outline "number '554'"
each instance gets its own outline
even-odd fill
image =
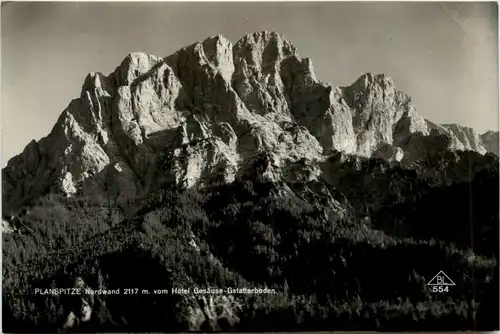
[[[432,286],[432,292],[448,292],[449,287],[447,286]]]

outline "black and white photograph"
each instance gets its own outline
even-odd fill
[[[142,2],[98,1],[48,2],[2,1],[1,6],[1,53],[2,275],[1,324],[3,333],[38,333],[321,332],[490,332],[499,330],[499,26],[497,2],[360,2],[342,1],[216,2],[168,1]]]

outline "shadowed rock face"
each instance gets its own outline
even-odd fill
[[[496,132],[492,131],[489,131],[481,135],[481,139],[483,147],[484,147],[487,152],[492,153],[498,156],[499,154],[499,133],[497,130]]]
[[[243,176],[259,162],[262,176],[270,180],[311,177],[302,175],[300,169],[290,173],[285,169],[301,160],[305,174],[316,164],[324,160],[332,150],[367,157],[375,156],[394,161],[418,159],[433,141],[439,141],[442,135],[450,136],[451,143],[445,149],[498,153],[498,133],[479,136],[471,129],[454,125],[436,126],[418,115],[408,95],[396,89],[393,81],[385,75],[364,74],[349,87],[337,87],[317,80],[311,60],[300,57],[296,48],[280,34],[273,32],[259,32],[244,37],[234,45],[222,36],[215,36],[189,46],[165,58],[139,53],[129,54],[112,74],[90,73],[85,79],[80,97],[72,101],[63,112],[49,135],[37,142],[33,141],[2,170],[4,207],[12,207],[48,191],[62,192],[70,196],[79,191],[107,197],[119,202],[148,192],[161,183],[167,182],[186,187],[205,184],[215,179],[229,182]]]

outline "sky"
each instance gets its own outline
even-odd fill
[[[397,88],[411,96],[419,114],[435,123],[457,123],[483,132],[490,129],[499,130],[498,82],[498,5],[493,2],[457,3],[417,2],[290,2],[286,3],[258,2],[215,2],[211,3],[163,2],[122,3],[118,2],[8,2],[1,7],[1,80],[2,168],[8,159],[17,154],[33,139],[38,140],[49,133],[61,113],[73,98],[79,97],[84,79],[89,72],[111,73],[130,52],[143,52],[165,57],[183,47],[221,33],[234,43],[246,34],[264,30],[280,32],[296,46],[301,56],[311,58],[318,79],[340,86],[350,85],[363,73],[385,73],[393,79]]]

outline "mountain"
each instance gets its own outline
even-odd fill
[[[489,152],[498,156],[499,152],[498,147],[498,132],[489,131],[481,135],[473,129],[469,127],[465,127],[455,124],[436,125],[428,121],[427,123],[431,129],[437,129],[439,133],[449,135],[452,139],[452,147],[456,150],[470,150],[478,152],[482,154]]]
[[[437,125],[419,116],[409,96],[396,89],[394,81],[385,74],[364,74],[351,85],[342,88],[316,79],[311,59],[301,58],[292,43],[276,32],[258,32],[244,37],[234,44],[221,36],[211,37],[164,58],[131,52],[111,74],[91,73],[85,78],[80,97],[70,102],[47,137],[32,142],[2,170],[3,204],[3,317],[6,331],[178,331],[237,330],[246,331],[339,329],[374,330],[448,330],[491,329],[491,320],[480,306],[488,297],[498,258],[498,132],[478,135],[474,130],[456,125]],[[458,284],[448,294],[434,295],[425,283],[443,269]],[[107,292],[72,296],[51,288],[88,289]],[[474,322],[477,309],[488,328]],[[227,287],[258,290],[229,292]]]
[[[489,152],[493,153],[498,155],[499,149],[499,133],[497,130],[496,132],[492,131],[487,131],[487,132],[481,135],[481,140],[486,151]]]
[[[213,37],[187,47],[165,58],[138,53],[129,54],[112,74],[91,73],[85,79],[80,96],[69,104],[48,136],[30,143],[20,155],[13,157],[2,171],[3,201],[6,208],[15,207],[44,193],[57,191],[70,195],[80,190],[99,196],[112,196],[121,201],[149,192],[160,182],[170,182],[187,186],[206,183],[215,178],[222,178],[228,182],[242,176],[257,158],[266,155],[267,162],[263,174],[271,180],[279,179],[286,170],[302,159],[312,162],[324,160],[331,150],[367,157],[375,156],[397,161],[418,159],[428,151],[428,144],[435,145],[437,133],[452,137],[451,149],[486,152],[478,135],[471,129],[453,125],[436,126],[419,116],[408,95],[396,89],[393,81],[385,75],[365,74],[349,87],[337,87],[317,80],[310,59],[300,57],[295,47],[278,33],[260,32],[244,37],[234,45],[222,36]]]

